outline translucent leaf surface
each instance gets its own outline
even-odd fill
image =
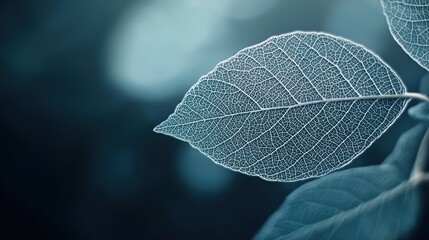
[[[429,0],[381,0],[390,30],[394,38],[409,55],[418,63],[429,71]]]
[[[402,135],[390,156],[381,165],[350,169],[336,173],[303,185],[288,196],[283,204],[267,221],[255,238],[260,239],[391,239],[396,239],[409,231],[415,226],[418,216],[420,201],[418,192],[412,182],[406,181],[411,171],[414,161],[427,126],[419,125],[410,130]]]
[[[403,110],[409,99],[401,80],[389,67],[376,56],[361,46],[346,40],[322,33],[307,32],[296,32],[273,37],[260,44],[244,49],[229,59],[218,64],[213,71],[202,77],[187,93],[172,115],[165,121],[155,128],[156,132],[167,134],[186,141],[216,162],[233,170],[275,181],[293,181],[323,175],[348,163],[363,151],[391,125]]]

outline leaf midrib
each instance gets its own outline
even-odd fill
[[[266,108],[262,108],[254,110],[241,112],[208,118],[198,120],[190,122],[182,123],[173,125],[165,126],[157,126],[154,130],[158,132],[163,129],[192,124],[213,120],[240,115],[275,110],[283,109],[287,109],[322,103],[341,102],[348,101],[369,100],[376,99],[374,100],[387,99],[398,99],[402,98],[407,99],[416,98],[415,94],[406,92],[405,93],[392,95],[382,95],[360,96],[355,97],[339,98],[325,99],[313,101],[286,106],[272,107]]]

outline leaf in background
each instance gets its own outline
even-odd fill
[[[429,103],[427,102],[422,102],[408,109],[408,114],[413,118],[417,120],[424,121],[428,121],[429,123]],[[423,76],[423,77],[420,83],[420,87],[419,89],[422,94],[429,95],[429,73],[428,73]]]
[[[408,114],[413,118],[417,120],[425,121],[429,121],[429,103],[425,102],[421,103],[420,103],[412,107],[408,110]]]
[[[405,234],[415,226],[418,217],[420,202],[418,191],[411,181],[407,181],[422,139],[428,126],[418,125],[401,136],[393,151],[381,165],[357,168],[341,171],[305,184],[290,194],[280,208],[273,214],[256,235],[255,239],[395,239]]]
[[[429,71],[429,0],[381,0],[390,31],[394,38],[407,54],[423,67]]]
[[[361,153],[391,125],[401,113],[409,100],[404,86],[398,76],[381,60],[363,47],[347,40],[323,33],[307,32],[296,32],[273,37],[260,44],[244,49],[229,59],[220,63],[209,73],[201,78],[186,94],[184,98],[169,118],[154,129],[157,132],[166,134],[188,142],[215,162],[233,170],[275,181],[294,181],[324,175],[345,165]]]

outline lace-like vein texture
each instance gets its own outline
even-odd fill
[[[394,122],[404,109],[409,99],[405,94],[406,90],[398,76],[378,57],[363,47],[344,39],[323,33],[309,32],[295,32],[272,37],[261,43],[242,50],[232,57],[220,63],[210,72],[202,77],[188,92],[172,114],[153,130],[188,142],[217,163],[236,171],[274,181],[295,181],[324,175],[347,164],[366,149]]]
[[[389,28],[393,37],[404,50],[406,52],[418,63],[427,70],[429,71],[429,0],[381,0]]]

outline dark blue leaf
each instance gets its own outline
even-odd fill
[[[412,107],[408,110],[408,114],[412,117],[417,120],[425,121],[429,121],[429,103],[425,102],[421,103],[420,103]]]
[[[417,120],[429,122],[429,104],[428,102],[424,102],[416,105],[412,107],[408,110],[408,114],[413,118]],[[423,94],[429,95],[429,73],[426,73],[421,80],[419,91]]]
[[[417,189],[412,181],[407,181],[415,159],[419,146],[427,127],[423,125],[419,125],[403,134],[397,143],[394,150],[381,165],[357,168],[341,171],[305,184],[289,195],[283,204],[269,219],[255,237],[257,239],[387,239],[395,239],[405,234],[413,228],[417,220],[420,204],[420,200]]]

